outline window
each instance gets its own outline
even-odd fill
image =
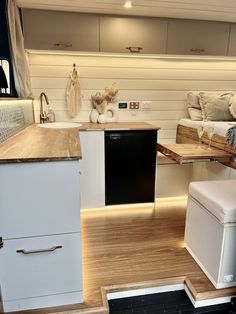
[[[9,61],[4,59],[0,59],[0,64],[3,69],[5,73],[8,85],[8,87],[5,91],[5,93],[11,94],[10,91],[10,70]]]
[[[3,68],[6,76],[7,77],[8,87],[6,91],[8,95],[7,97],[11,96],[12,97],[17,97],[17,93],[16,93],[13,75],[13,71],[11,62],[10,53],[10,47],[8,33],[7,10],[6,12],[7,5],[7,1],[5,0],[0,0],[0,64]],[[3,97],[5,96],[0,96]]]

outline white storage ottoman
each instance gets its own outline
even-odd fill
[[[185,232],[185,241],[187,249],[217,289],[236,286],[236,180],[221,180],[219,181],[212,181],[192,182],[189,186],[189,193],[187,209]]]

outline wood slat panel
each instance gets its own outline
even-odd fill
[[[153,121],[171,119],[175,120],[179,118],[179,119],[184,115],[182,112],[178,111],[168,111],[170,112],[164,111],[158,111],[154,112],[154,111],[149,112],[151,111],[138,112],[135,114],[131,111],[126,111],[125,113],[121,111],[119,111],[119,121],[128,122],[137,121],[135,122],[144,121]],[[87,119],[90,112],[91,111],[82,111],[77,115],[79,116],[72,119],[70,120],[73,121],[85,121],[85,119]],[[56,111],[56,120],[59,121],[64,121],[65,117],[66,111]]]
[[[81,79],[81,87],[83,90],[87,90],[91,88],[91,85],[94,89],[101,90],[105,87],[111,85],[115,81],[118,85],[120,90],[144,90],[144,91],[148,90],[152,91],[157,89],[164,90],[187,90],[185,91],[194,90],[223,91],[227,90],[232,91],[235,87],[235,81],[224,81],[216,80],[218,81],[200,80],[183,80],[179,79],[173,80],[151,80],[147,79],[143,80],[139,79],[132,79],[128,80],[125,78],[121,79],[114,76],[108,79]],[[34,87],[44,89],[48,88],[52,89],[59,88],[57,89],[65,88],[68,82],[68,78],[32,78],[31,81]]]
[[[175,100],[181,101],[185,101],[188,90],[180,91],[174,91],[170,90],[166,91],[158,90],[151,90],[147,91],[137,90],[119,90],[118,97],[119,101],[127,100],[130,101],[134,100],[145,101],[152,101],[156,100],[163,101],[161,100],[170,101],[170,100],[177,101]],[[66,93],[66,89],[51,89],[47,87],[38,89],[33,88],[34,97],[38,99],[41,92],[44,91],[46,92],[50,100],[60,100],[65,99]],[[92,90],[82,90],[83,100],[90,100],[92,95],[99,91],[103,93],[103,90],[96,90],[90,89]]]
[[[186,105],[184,101],[169,101],[164,100],[160,101],[156,100],[153,100],[150,105],[150,107],[149,111],[173,111],[171,110],[178,111],[186,111]],[[55,110],[66,110],[67,104],[66,106],[66,101],[67,100],[64,99],[60,100],[56,100],[50,101],[50,106]],[[83,100],[82,105],[82,110],[90,110],[92,109],[92,105],[90,100]],[[39,101],[35,99],[35,107],[39,109]],[[129,109],[119,109],[125,112]],[[118,102],[113,105],[118,107]],[[141,109],[138,111],[144,111],[141,106]]]
[[[156,124],[160,123],[164,128],[159,135],[159,139],[166,139],[171,142],[175,142],[175,132],[173,132],[177,120],[188,116],[186,106],[186,95],[189,90],[221,91],[235,91],[236,81],[236,64],[232,61],[203,60],[171,59],[159,59],[131,57],[107,57],[99,55],[83,56],[75,53],[72,55],[60,54],[51,52],[49,55],[38,53],[33,53],[29,54],[32,84],[34,96],[38,99],[40,92],[45,91],[56,114],[58,120],[64,121],[69,119],[66,110],[66,87],[69,73],[72,68],[72,64],[76,63],[81,75],[81,83],[83,99],[82,110],[73,121],[89,121],[89,115],[92,107],[90,102],[91,96],[98,91],[103,92],[104,88],[116,82],[119,88],[117,101],[151,101],[149,110],[141,110],[134,112],[129,110],[119,111],[119,117],[120,121],[149,121]]]
[[[145,57],[140,60],[140,58],[134,56],[128,57],[124,57],[120,56],[115,57],[99,55],[93,56],[85,56],[75,52],[72,56],[68,53],[63,55],[56,52],[51,52],[51,51],[44,54],[35,52],[29,53],[30,57],[30,63],[32,67],[39,66],[49,66],[48,71],[54,66],[59,67],[63,66],[67,66],[70,70],[75,62],[78,67],[111,67],[126,68],[133,69],[131,68],[144,69],[157,69],[186,70],[210,70],[217,71],[221,70],[226,71],[232,71],[236,68],[234,60],[208,60],[194,59],[188,60],[187,57],[184,59],[177,58],[175,59],[160,59],[150,56]]]
[[[161,69],[163,68],[139,68],[137,67],[133,68],[128,65],[125,67],[114,67],[114,63],[111,67],[106,64],[106,67],[102,66],[98,66],[97,64],[91,67],[78,65],[79,71],[81,78],[112,78],[135,79],[162,80],[172,80],[176,79],[187,80],[189,79],[194,80],[210,80],[214,81],[221,80],[225,80],[229,81],[231,80],[235,80],[236,72],[236,68],[232,68],[231,70],[211,69],[212,70],[200,69],[192,69],[194,68],[186,69],[181,68],[181,72],[174,68],[168,69],[170,68]],[[60,66],[56,67],[51,65],[47,65],[43,66],[31,66],[30,73],[32,78],[37,77],[67,78],[68,74],[71,70],[71,66]]]

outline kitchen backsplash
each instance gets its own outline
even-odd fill
[[[32,104],[33,100],[0,100],[0,142],[2,142],[8,138],[34,122]]]

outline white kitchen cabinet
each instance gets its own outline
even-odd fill
[[[229,42],[229,46],[228,55],[231,56],[236,56],[236,24],[231,24],[230,37]]]
[[[40,307],[36,299],[56,295],[65,294],[76,293],[77,297],[76,302],[83,302],[82,285],[81,252],[81,238],[80,233],[73,233],[60,235],[17,239],[4,241],[4,247],[0,251],[1,267],[0,272],[1,284],[1,288],[4,310],[9,311],[20,310],[22,306],[22,302],[24,302],[24,309],[32,308],[32,297],[35,301],[36,307]],[[30,305],[31,306],[27,306],[27,299]],[[54,303],[54,306],[59,304]]]
[[[23,12],[23,25],[25,41],[25,48],[30,49],[47,49],[51,50],[55,49],[64,50],[91,51],[99,51],[99,16],[88,14],[81,14],[73,12],[51,11],[44,10],[24,9]]]
[[[184,20],[169,20],[168,25],[167,54],[175,54],[214,55],[227,55],[228,44],[229,36],[229,23],[217,22],[202,21]]]
[[[100,16],[100,51],[105,52],[128,53],[133,52],[137,52],[140,48],[140,53],[148,54],[161,53],[166,53],[167,24],[166,20],[162,19],[152,18],[130,17]]]
[[[3,246],[0,250],[1,265],[0,270],[0,287],[4,311],[8,312],[77,303],[83,303],[81,247],[79,164],[78,160],[65,161],[33,162],[0,164],[0,235],[3,239]]]
[[[0,210],[1,214],[0,225],[0,236],[4,239],[45,235],[80,231],[80,224],[79,161],[57,161],[55,162],[12,163],[4,164],[0,164]]]
[[[104,143],[104,131],[80,131],[80,139],[81,149],[83,154],[80,162],[81,176],[81,208],[99,208],[105,206],[105,166]]]

